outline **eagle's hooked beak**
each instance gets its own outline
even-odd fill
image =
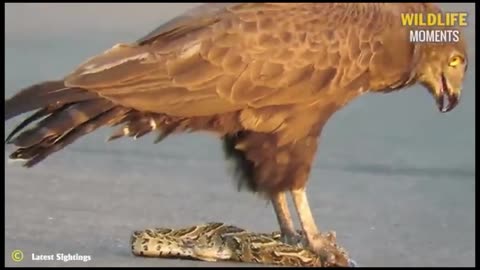
[[[434,91],[433,94],[436,100],[437,105],[440,112],[445,113],[450,111],[456,107],[459,102],[460,94],[461,91],[458,89],[453,89],[449,84],[443,73],[441,75],[441,82],[440,87],[438,91]]]

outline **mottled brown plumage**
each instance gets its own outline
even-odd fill
[[[26,166],[32,166],[69,144],[79,137],[104,125],[120,125],[121,129],[112,135],[112,139],[124,136],[140,137],[152,131],[160,132],[159,140],[173,133],[199,131],[210,131],[222,138],[227,156],[236,162],[240,185],[245,184],[252,190],[270,195],[275,205],[284,205],[284,192],[291,191],[304,230],[312,248],[322,247],[321,241],[314,237],[317,231],[306,200],[305,187],[316,151],[318,139],[325,124],[332,115],[355,98],[366,92],[389,92],[417,83],[424,84],[435,98],[441,111],[449,111],[457,104],[467,63],[466,49],[462,39],[460,43],[415,44],[408,41],[408,28],[401,26],[400,13],[405,12],[438,12],[436,5],[424,3],[386,3],[368,4],[338,3],[245,3],[241,4],[214,4],[204,5],[163,25],[133,44],[119,44],[107,51],[88,60],[63,79],[32,86],[5,101],[5,120],[29,111],[40,110],[15,131],[19,136],[6,140],[19,148],[10,157],[26,159]],[[286,207],[275,207],[283,234],[292,236],[294,232]],[[28,124],[48,115],[30,130],[21,132]],[[449,65],[453,57],[460,59],[455,66]],[[444,96],[450,101],[445,105]]]

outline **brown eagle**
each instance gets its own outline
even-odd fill
[[[152,131],[160,133],[157,142],[170,135],[182,132],[208,131],[217,135],[224,144],[226,157],[235,160],[238,183],[268,197],[272,204],[285,241],[294,241],[297,236],[287,205],[287,192],[291,194],[308,246],[316,251],[326,250],[326,240],[320,236],[307,200],[306,186],[322,129],[334,113],[363,93],[386,93],[420,83],[432,94],[441,112],[448,112],[458,104],[467,64],[464,36],[456,43],[413,43],[409,41],[409,28],[401,25],[401,13],[415,13],[442,12],[436,5],[426,3],[240,3],[202,5],[170,21],[133,44],[118,44],[103,53],[88,60],[62,79],[43,82],[26,88],[5,101],[5,121],[26,112],[35,112],[13,130],[5,141],[17,147],[9,158],[25,160],[24,166],[31,167],[83,136],[103,126],[121,126],[111,139],[127,136],[138,138]]]

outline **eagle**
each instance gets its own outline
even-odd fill
[[[458,42],[417,43],[409,41],[409,31],[415,28],[402,25],[401,16],[406,13],[442,13],[441,9],[432,3],[251,3],[217,4],[201,5],[169,21],[135,42],[117,45],[87,60],[62,78],[46,80],[27,87],[5,100],[5,121],[28,112],[32,113],[9,134],[5,143],[15,145],[9,158],[24,160],[23,166],[30,168],[81,137],[102,127],[118,127],[109,140],[125,137],[139,138],[152,132],[158,133],[156,143],[171,135],[187,132],[211,132],[223,143],[226,158],[235,164],[234,175],[238,185],[271,201],[284,242],[296,242],[300,236],[293,224],[287,201],[287,195],[291,196],[308,249],[320,252],[329,248],[328,242],[317,227],[308,202],[306,187],[323,128],[331,117],[353,100],[366,93],[389,93],[420,84],[432,95],[440,113],[450,112],[458,104],[468,60],[463,32]]]

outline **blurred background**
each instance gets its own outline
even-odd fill
[[[324,130],[308,189],[311,206],[318,224],[322,230],[335,230],[339,242],[361,266],[474,266],[475,258],[475,60],[475,4],[441,3],[446,10],[469,12],[469,25],[466,29],[469,46],[469,67],[461,103],[452,113],[439,114],[433,100],[423,88],[417,87],[387,95],[365,95],[335,115]],[[148,136],[136,141],[125,139],[106,144],[105,140],[113,130],[103,129],[85,137],[31,169],[24,169],[18,164],[5,163],[6,190],[5,259],[9,266],[242,266],[236,264],[138,258],[130,254],[129,237],[132,231],[157,226],[177,227],[212,221],[221,221],[256,231],[270,231],[279,229],[271,205],[253,194],[237,191],[226,165],[219,141],[206,134],[182,135],[169,138],[160,145],[152,144],[154,137]],[[118,43],[135,41],[169,19],[198,4],[29,4],[5,4],[5,96],[8,97],[21,88],[40,81],[60,78],[89,57],[100,53]],[[31,253],[38,254],[67,253],[92,256],[91,262],[32,261]],[[22,249],[26,258],[18,264],[10,258],[13,249]],[[6,133],[20,122],[19,118],[6,123]],[[5,157],[12,151],[7,145]]]

